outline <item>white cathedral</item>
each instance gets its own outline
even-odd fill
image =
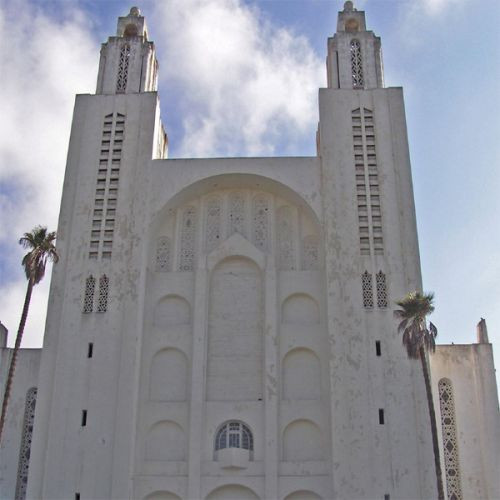
[[[118,20],[117,34],[102,45],[96,94],[76,96],[58,230],[59,264],[54,265],[43,349],[21,350],[0,458],[0,497],[5,499],[272,500],[362,500],[431,499],[438,496],[428,407],[420,362],[407,359],[393,314],[394,302],[422,285],[402,88],[385,88],[380,39],[365,27],[365,15],[348,1],[338,16],[337,30],[327,43],[327,88],[320,89],[316,157],[167,159],[167,138],[160,120],[155,49],[138,8]],[[445,490],[447,499],[499,499],[500,420],[491,345],[482,320],[475,345],[440,345],[430,361]],[[1,335],[0,380],[4,381],[11,352]]]

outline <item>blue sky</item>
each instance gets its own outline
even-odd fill
[[[496,365],[500,367],[500,225],[499,120],[500,2],[467,0],[355,1],[355,6],[366,11],[368,27],[382,38],[386,86],[404,86],[424,285],[425,289],[436,293],[436,311],[433,317],[442,343],[469,343],[475,341],[475,324],[484,316],[497,351]],[[139,5],[148,22],[150,37],[156,42],[160,68],[159,88],[163,120],[170,139],[170,157],[244,155],[314,155],[317,119],[317,89],[325,84],[326,39],[335,32],[337,11],[342,9],[342,2],[321,0],[267,1],[220,0],[148,0]],[[23,251],[16,243],[23,232],[40,223],[56,228],[74,94],[94,92],[100,43],[115,33],[117,16],[127,14],[130,6],[120,1],[58,1],[0,0],[0,26],[9,50],[0,52],[0,200],[0,319],[14,334],[20,316],[25,284],[20,263]],[[25,346],[41,345],[49,283],[48,279],[36,289],[26,331]]]

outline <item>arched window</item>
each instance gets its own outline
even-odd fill
[[[29,466],[30,452],[32,440],[36,404],[37,388],[32,388],[27,391],[26,398],[24,418],[19,459],[15,498],[19,500],[24,500],[26,496]]]
[[[83,313],[91,313],[93,310],[93,306],[95,286],[95,278],[91,275],[86,279],[84,296]]]
[[[126,44],[121,47],[118,69],[116,93],[125,93],[127,85],[128,75],[129,61],[131,52],[130,45]]]
[[[362,59],[361,48],[359,40],[353,39],[350,44],[351,66],[352,78],[352,82],[353,88],[364,88],[364,79],[363,74]]]
[[[217,432],[215,440],[215,451],[227,448],[238,448],[253,451],[253,436],[247,425],[237,421],[231,421],[224,424]]]
[[[447,496],[448,500],[460,500],[463,498],[461,488],[460,471],[457,432],[456,425],[454,399],[452,385],[450,380],[443,378],[438,383],[441,418],[441,420],[446,482]]]
[[[388,299],[386,279],[386,275],[380,270],[376,275],[376,280],[377,302],[377,306],[380,308],[387,308],[388,304]]]

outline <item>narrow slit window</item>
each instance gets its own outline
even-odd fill
[[[380,425],[384,425],[385,423],[384,409],[379,409],[379,423]]]
[[[375,343],[376,350],[376,354],[377,356],[381,356],[381,342],[377,340]]]
[[[89,343],[88,346],[87,354],[87,358],[92,358],[93,356],[93,343]]]
[[[81,425],[83,427],[85,427],[87,424],[87,410],[82,410]]]

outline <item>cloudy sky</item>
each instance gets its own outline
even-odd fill
[[[500,368],[500,105],[499,101],[500,3],[496,0],[358,0],[356,7],[366,10],[368,27],[382,37],[386,86],[404,86],[425,291],[436,293],[436,311],[432,319],[438,327],[440,343],[469,343],[475,341],[475,324],[484,316],[497,351],[496,364]],[[263,1],[239,0],[146,0],[139,5],[148,22],[150,37],[156,42],[160,68],[160,91],[162,115],[170,140],[170,157],[315,155],[315,130],[318,122],[317,89],[325,85],[326,38],[334,33],[340,2],[323,0]],[[0,28],[3,42],[0,54],[0,319],[13,335],[17,328],[26,286],[20,263],[23,253],[16,240],[38,223],[56,229],[72,110],[75,93],[93,93],[95,86],[100,43],[115,33],[117,16],[127,14],[130,6],[122,1],[71,0],[0,0]],[[39,347],[42,341],[49,282],[49,277],[34,291],[24,346]]]

